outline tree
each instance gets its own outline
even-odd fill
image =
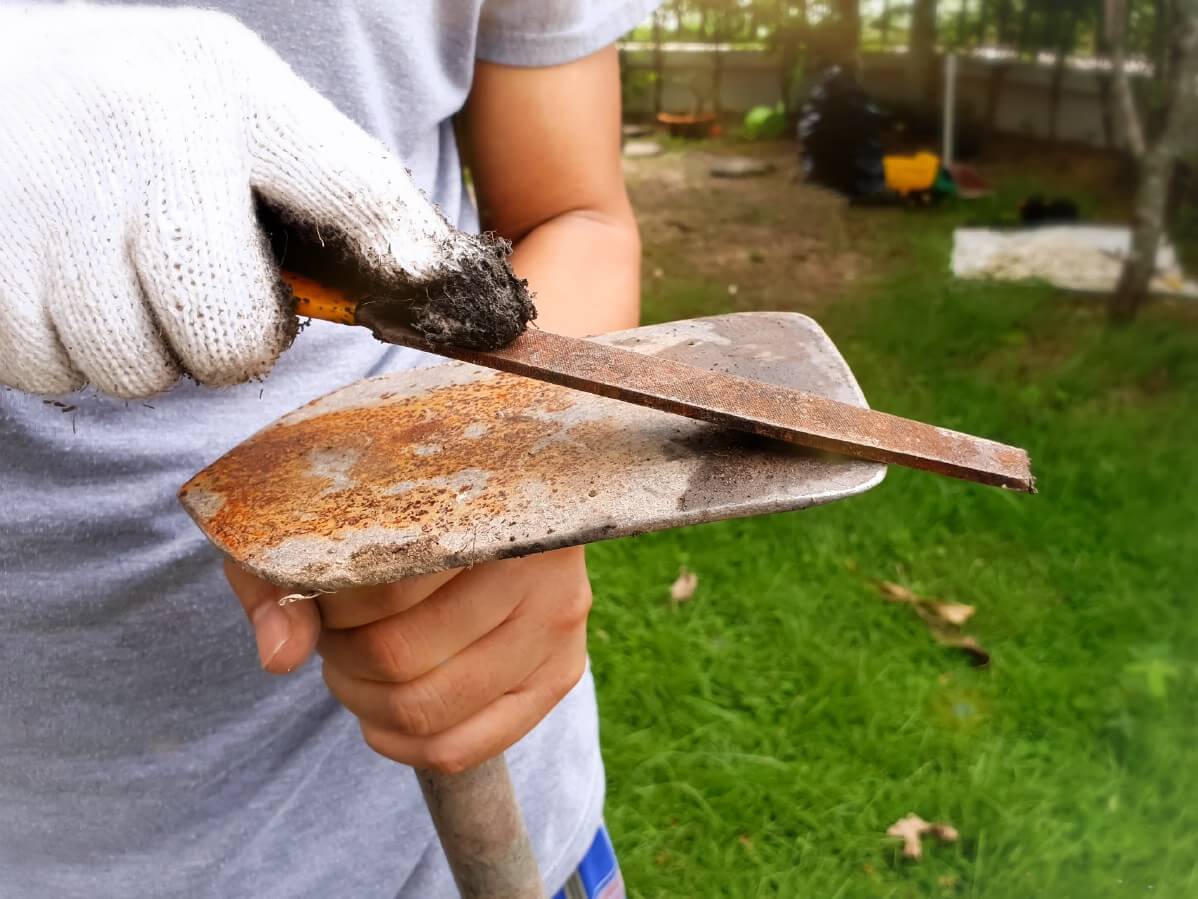
[[[663,111],[662,101],[664,86],[664,55],[662,39],[662,22],[663,10],[659,8],[654,11],[652,22],[653,54],[653,114],[655,118]]]
[[[1012,0],[997,0],[997,42],[1001,45],[1008,45],[1013,39],[1013,26],[1014,10]]]
[[[937,91],[937,69],[936,54],[937,32],[937,0],[913,0],[911,8],[911,20],[908,49],[907,70],[908,88],[913,100],[918,104],[930,107],[935,106]]]
[[[842,39],[845,46],[851,48],[854,54],[860,48],[861,32],[861,22],[859,4],[859,0],[838,0],[836,6],[837,14],[842,32]]]
[[[795,114],[796,98],[794,89],[796,69],[800,62],[808,36],[807,1],[803,0],[793,5],[785,0],[775,0],[773,15],[767,39],[767,45],[777,60],[778,87],[785,114],[788,118]]]
[[[1043,45],[1054,53],[1054,63],[1050,86],[1049,136],[1053,139],[1057,138],[1063,86],[1069,55],[1077,49],[1083,29],[1090,28],[1097,10],[1093,0],[1055,0],[1052,6],[1051,14],[1046,23]]]
[[[1159,131],[1149,140],[1132,92],[1126,66],[1126,53],[1128,13],[1124,0],[1106,0],[1106,20],[1114,79],[1123,115],[1129,149],[1140,165],[1131,246],[1116,289],[1109,302],[1108,311],[1112,322],[1131,322],[1148,297],[1161,238],[1164,233],[1169,184],[1176,164],[1198,115],[1198,0],[1171,0],[1167,3],[1170,20],[1169,51],[1160,53],[1154,71],[1162,99]],[[1167,56],[1170,61],[1167,70],[1163,63]]]

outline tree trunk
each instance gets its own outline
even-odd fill
[[[1056,140],[1058,136],[1059,115],[1068,54],[1074,44],[1076,20],[1071,14],[1059,13],[1054,18],[1052,26],[1052,38],[1056,51],[1050,89],[1050,110],[1049,133],[1051,139]]]
[[[997,19],[997,43],[1001,46],[1008,46],[1012,41],[1012,0],[998,0]]]
[[[1109,149],[1114,149],[1116,140],[1115,123],[1113,108],[1113,93],[1110,74],[1097,69],[1096,76],[1098,86],[1104,146]]]
[[[798,58],[796,53],[788,43],[781,48],[778,75],[778,84],[779,94],[784,114],[789,118],[794,112],[793,108],[794,104],[791,94],[792,73]]]
[[[1176,17],[1173,22],[1171,79],[1167,87],[1167,99],[1164,126],[1158,138],[1142,156],[1140,182],[1138,187],[1132,244],[1117,287],[1109,302],[1108,311],[1112,322],[1123,323],[1133,320],[1149,295],[1159,243],[1164,232],[1169,186],[1176,163],[1198,118],[1198,0],[1183,0],[1176,5]],[[1126,81],[1126,73],[1117,67],[1116,77]],[[1121,47],[1123,40],[1112,40],[1113,47]]]
[[[860,48],[861,34],[861,23],[859,7],[859,0],[838,0],[837,11],[844,37],[844,45],[850,57],[855,57]]]
[[[908,50],[907,69],[908,91],[913,101],[922,108],[934,108],[937,100],[936,79],[937,0],[913,0],[910,37]]]
[[[1126,68],[1126,36],[1128,21],[1127,9],[1124,0],[1105,0],[1104,17],[1104,34],[1106,42],[1110,44],[1110,59],[1115,90],[1123,115],[1125,137],[1128,148],[1134,157],[1143,158],[1147,151],[1143,127]]]
[[[780,100],[784,112],[788,117],[791,113],[791,105],[790,90],[791,72],[795,63],[795,57],[788,37],[783,36],[777,50],[778,55],[777,84]]]
[[[1173,62],[1174,44],[1170,39],[1170,32],[1172,24],[1172,3],[1167,0],[1154,0],[1154,17],[1150,52],[1153,64],[1156,68],[1155,76],[1161,84],[1168,83],[1171,74],[1170,69]]]
[[[1110,300],[1108,308],[1109,316],[1114,323],[1125,323],[1134,320],[1140,308],[1149,297],[1152,278],[1155,272],[1157,254],[1163,231],[1168,188],[1174,164],[1171,151],[1159,141],[1143,160],[1130,251],[1115,292]]]
[[[988,27],[991,16],[994,0],[980,0],[975,32],[975,37],[974,42],[976,46],[985,46],[987,42]]]
[[[710,34],[712,45],[712,83],[711,92],[712,111],[718,118],[722,112],[722,87],[724,63],[724,54],[721,47],[726,34],[726,25],[725,14],[719,10],[712,14]]]
[[[1016,49],[1019,55],[1031,52],[1034,44],[1032,34],[1034,18],[1033,14],[1037,5],[1029,0],[1024,0],[1019,30],[1016,40]]]
[[[1064,49],[1059,49],[1054,64],[1050,86],[1049,119],[1049,138],[1055,141],[1058,137],[1059,116],[1065,71],[1066,55]]]
[[[1095,72],[1098,89],[1104,142],[1104,146],[1109,149],[1114,149],[1116,142],[1116,134],[1113,99],[1114,95],[1111,72],[1097,65]],[[1108,13],[1107,4],[1103,3],[1098,6],[1099,19],[1096,35],[1096,49],[1099,57],[1109,59],[1111,53],[1109,28],[1106,19]]]
[[[791,20],[789,3],[779,2],[777,6],[776,34],[778,43],[778,89],[784,111],[788,119],[794,112],[794,99],[792,95],[792,87],[794,71],[799,59],[799,36],[796,23]],[[805,25],[805,9],[803,21]]]
[[[990,62],[991,70],[988,81],[986,103],[983,121],[988,136],[992,136],[998,131],[998,116],[1006,78],[1009,66],[1006,62]]]
[[[662,13],[659,9],[654,12],[652,29],[653,43],[653,110],[654,120],[662,111],[662,105],[664,85],[664,55],[662,43],[662,30],[661,23]]]

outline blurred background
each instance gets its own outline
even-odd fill
[[[810,314],[837,342],[874,407],[1029,448],[1042,492],[1031,498],[897,469],[872,493],[817,510],[675,531],[594,546],[591,650],[600,690],[610,795],[607,815],[633,897],[1198,897],[1198,477],[1198,289],[1186,272],[1198,273],[1198,4],[1184,0],[680,0],[668,3],[624,40],[625,167],[645,246],[643,281],[646,323],[756,308]],[[922,856],[887,830],[922,834]],[[900,822],[912,813],[947,830]]]

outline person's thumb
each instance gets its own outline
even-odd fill
[[[263,59],[260,71],[273,75],[259,84],[250,102],[256,106],[250,131],[251,185],[259,196],[288,219],[288,224],[311,232],[320,244],[350,256],[373,277],[399,278],[410,283],[427,283],[458,265],[462,256],[471,252],[470,241],[457,233],[417,186],[410,172],[378,141],[334,107],[332,103],[287,68],[280,59]]]
[[[420,190],[409,171],[378,142],[276,59],[272,60],[276,88],[260,96],[267,82],[258,85],[254,101],[260,109],[251,117],[251,184],[262,208],[284,225],[282,246],[275,250],[300,273],[319,277],[322,267],[339,280],[359,284],[364,275],[368,292],[404,302],[390,307],[393,316],[402,305],[405,313],[394,322],[408,326],[433,343],[488,350],[503,346],[520,335],[536,313],[526,283],[515,277],[509,265],[510,244],[492,234],[476,235],[458,231]],[[317,271],[303,270],[318,258]]]
[[[226,559],[223,569],[253,628],[263,670],[276,674],[289,673],[304,663],[314,651],[321,630],[321,619],[316,603],[308,599],[279,603],[288,591],[259,578]]]

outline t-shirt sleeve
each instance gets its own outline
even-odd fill
[[[485,0],[481,8],[476,54],[479,59],[504,65],[536,67],[563,64],[586,56],[612,43],[650,15],[662,0]]]

